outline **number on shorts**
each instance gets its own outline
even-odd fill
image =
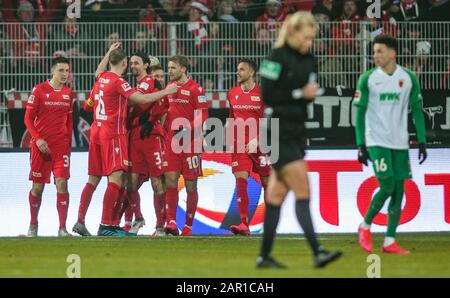
[[[198,168],[199,164],[199,161],[198,156],[191,156],[193,157],[189,157],[186,159],[188,163],[189,169],[194,169]]]
[[[162,163],[161,156],[159,152],[154,152],[154,155],[156,159],[156,167],[157,165],[159,168]]]
[[[70,165],[70,157],[67,155],[63,155],[64,163],[64,167],[69,167]]]
[[[102,98],[103,96],[103,90],[99,90],[99,94],[95,94],[95,100],[99,101],[96,109],[96,119],[99,120],[107,120],[106,112],[105,108],[105,104]]]
[[[374,161],[376,170],[378,172],[385,172],[387,169],[387,165],[384,160],[384,158],[380,158],[382,159],[376,160]]]

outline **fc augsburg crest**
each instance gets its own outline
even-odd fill
[[[405,80],[401,79],[399,81],[399,87],[402,88],[404,83],[404,81]]]

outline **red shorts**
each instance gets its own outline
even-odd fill
[[[112,173],[119,170],[128,171],[129,164],[128,157],[128,143],[126,135],[120,135],[110,139],[103,139],[99,140],[99,143],[91,143],[89,146],[89,155],[88,174],[95,176],[108,176]]]
[[[196,179],[200,176],[203,176],[201,161],[201,154],[197,153],[183,153],[175,154],[172,150],[171,146],[166,144],[164,153],[164,157],[163,168],[164,172],[177,172],[183,175],[185,180],[192,180]]]
[[[151,177],[160,177],[163,173],[162,164],[163,166],[163,158],[164,146],[162,137],[157,135],[150,135],[146,140],[137,139],[131,140],[129,146],[130,159],[131,163],[130,170],[131,173],[137,173],[150,176]]]
[[[70,159],[71,149],[68,144],[58,147],[49,145],[51,152],[49,155],[43,155],[33,141],[30,145],[30,160],[31,168],[29,176],[29,180],[38,183],[50,183],[51,172],[55,178],[61,178],[70,179]]]
[[[251,154],[245,153],[232,153],[232,173],[239,172],[246,172],[251,173],[252,171],[264,177],[270,175],[271,169],[269,159],[267,155],[259,152]]]

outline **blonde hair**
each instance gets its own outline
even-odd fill
[[[287,16],[280,30],[279,34],[278,39],[275,44],[275,48],[279,48],[283,47],[286,43],[288,38],[288,29],[292,27],[295,31],[299,31],[305,27],[310,27],[317,28],[317,24],[312,14],[308,12],[299,11],[291,15]]]

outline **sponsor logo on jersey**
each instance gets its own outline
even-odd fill
[[[149,86],[150,87],[148,83],[143,82],[143,83],[140,84],[139,87],[140,88],[144,90],[148,90]]]
[[[99,81],[101,84],[108,84],[110,81],[110,79],[100,78]]]
[[[379,96],[380,101],[399,101],[400,99],[400,93],[392,92],[386,92],[384,93],[380,93],[380,98]]]
[[[260,97],[258,96],[251,96],[251,101],[258,101],[259,102],[260,101]]]
[[[185,99],[171,98],[170,97],[169,102],[174,103],[178,103],[189,104],[189,100]]]
[[[30,95],[28,101],[29,104],[33,104],[34,102],[35,96],[34,95]]]
[[[126,82],[121,85],[124,91],[126,92],[132,89],[131,88],[131,87],[128,82]]]
[[[66,100],[70,100],[70,96],[68,95],[64,95],[66,94],[62,95],[62,98]]]
[[[244,109],[257,110],[261,108],[260,106],[246,105],[234,105],[233,108],[236,109]]]
[[[182,88],[181,93],[183,95],[190,96],[190,91],[188,90],[183,90]]]
[[[400,79],[399,82],[399,87],[402,88],[404,84],[404,80],[402,79]]]
[[[45,100],[44,105],[55,106],[70,106],[70,104],[66,102],[58,102],[46,101]]]
[[[282,67],[280,63],[268,60],[263,60],[263,61],[260,68],[260,75],[265,78],[272,80],[278,80],[281,74],[281,71]]]

